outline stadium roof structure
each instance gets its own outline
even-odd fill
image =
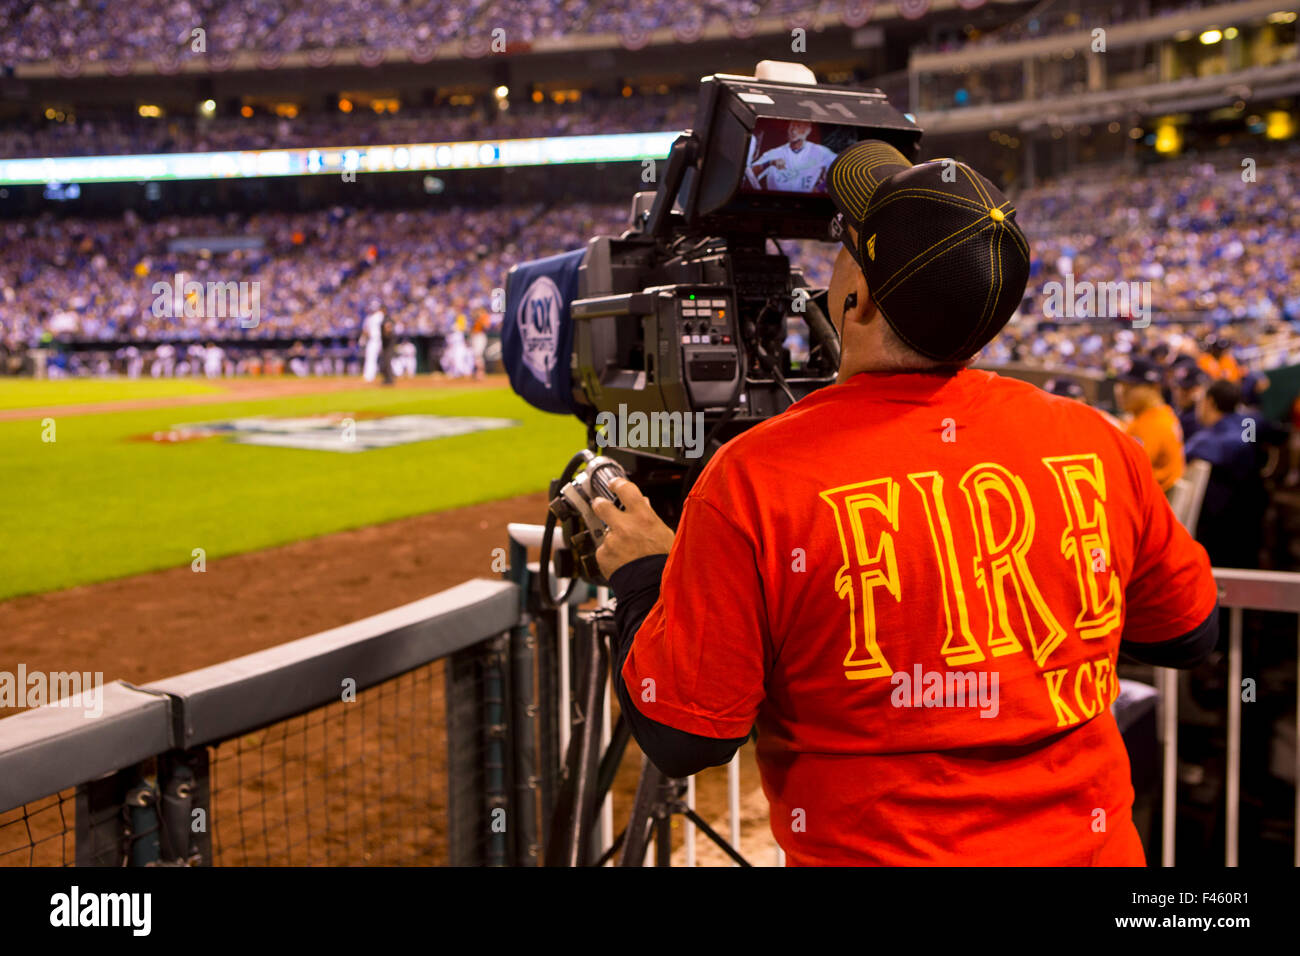
[[[1300,93],[1300,62],[1288,62],[1270,66],[1250,68],[1231,73],[1152,84],[1136,88],[1110,89],[1059,97],[1030,99],[1007,103],[942,110],[918,110],[918,121],[930,135],[960,133],[984,130],[996,126],[1014,125],[1025,131],[1066,122],[1076,125],[1154,114],[1218,108],[1249,97],[1261,99]]]

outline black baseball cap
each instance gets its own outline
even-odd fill
[[[1185,389],[1191,389],[1205,384],[1208,380],[1208,375],[1202,370],[1194,365],[1183,364],[1175,367],[1172,383],[1174,387]]]
[[[1005,325],[1022,301],[1029,273],[1030,257],[1028,242],[1015,220],[1015,208],[996,186],[966,164],[948,158],[913,165],[897,149],[879,140],[865,140],[841,152],[830,166],[827,191],[840,214],[832,224],[831,237],[845,243],[863,271],[872,298],[892,330],[913,350],[936,361],[964,362],[979,352]],[[856,247],[844,229],[847,224],[858,232]]]
[[[1126,371],[1117,376],[1119,381],[1128,384],[1148,385],[1159,386],[1162,381],[1162,373],[1160,367],[1148,359],[1142,357],[1134,358]]]

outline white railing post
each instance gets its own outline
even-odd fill
[[[1225,866],[1238,867],[1239,818],[1240,806],[1242,652],[1242,607],[1232,607],[1230,617],[1230,633],[1228,695],[1226,790],[1227,803],[1226,828]]]
[[[601,740],[601,752],[604,752],[610,743],[612,722],[611,698],[614,694],[614,688],[611,668],[611,674],[607,681],[607,686],[603,698]],[[613,840],[614,823],[613,814],[612,787],[611,791],[606,793],[602,807],[600,834],[600,840],[602,848],[610,845]],[[598,587],[596,592],[598,606],[603,608],[608,605],[610,597],[609,587]]]
[[[567,602],[558,608],[557,631],[559,682],[558,707],[559,752],[561,761],[566,759],[569,743],[571,727],[571,644],[569,638],[569,608]]]
[[[685,856],[685,867],[693,867],[697,866],[696,857],[696,828],[693,822],[687,817],[684,826]],[[687,780],[686,805],[690,809],[695,811],[696,779],[693,774]]]
[[[737,853],[741,853],[740,779],[740,750],[738,750],[728,765],[728,812],[730,827],[730,842]]]
[[[1175,863],[1176,829],[1176,811],[1178,744],[1178,700],[1180,676],[1178,671],[1170,668],[1158,668],[1156,672],[1160,694],[1159,701],[1161,706],[1162,772],[1162,827],[1161,866],[1173,867]]]

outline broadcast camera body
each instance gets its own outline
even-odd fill
[[[915,158],[921,130],[876,91],[718,74],[702,80],[694,128],[675,141],[656,193],[639,193],[633,203],[633,227],[620,237],[599,236],[590,240],[579,274],[579,298],[570,305],[575,330],[572,369],[576,401],[589,413],[641,412],[652,421],[675,423],[680,419],[650,416],[702,413],[708,439],[703,448],[686,449],[670,428],[650,429],[645,444],[633,448],[615,441],[604,450],[652,493],[667,484],[681,497],[690,488],[682,486],[722,443],[834,380],[838,365],[838,343],[825,317],[824,290],[809,290],[803,276],[782,253],[768,250],[768,239],[827,239],[833,208],[824,188],[825,171],[804,174],[804,183],[788,176],[774,188],[755,187],[754,160],[764,154],[763,134],[787,132],[794,121],[812,127],[801,149],[836,152],[864,138],[882,139]],[[811,348],[806,362],[795,363],[785,345],[791,318],[807,322]]]
[[[839,365],[839,342],[825,314],[825,290],[808,288],[803,275],[780,250],[779,239],[828,240],[834,209],[825,187],[828,164],[840,151],[864,139],[883,140],[915,160],[922,131],[878,90],[816,85],[812,73],[799,64],[763,62],[753,77],[717,74],[702,79],[694,127],[677,138],[665,162],[657,164],[657,189],[634,196],[629,229],[619,236],[594,236],[581,254],[568,297],[534,268],[565,256],[515,266],[508,277],[503,350],[515,389],[539,407],[573,412],[588,425],[589,447],[621,465],[671,526],[698,472],[721,444],[834,380]],[[792,354],[790,324],[807,326],[807,355]],[[610,427],[632,419],[652,424],[640,433]],[[703,440],[689,443],[681,438],[702,424]],[[540,380],[547,391],[546,403],[533,400]],[[546,348],[565,348],[568,354],[537,357]]]

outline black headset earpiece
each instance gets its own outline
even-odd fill
[[[843,308],[843,312],[846,313],[851,309],[856,307],[857,303],[857,296],[855,291],[847,295],[844,301]]]

